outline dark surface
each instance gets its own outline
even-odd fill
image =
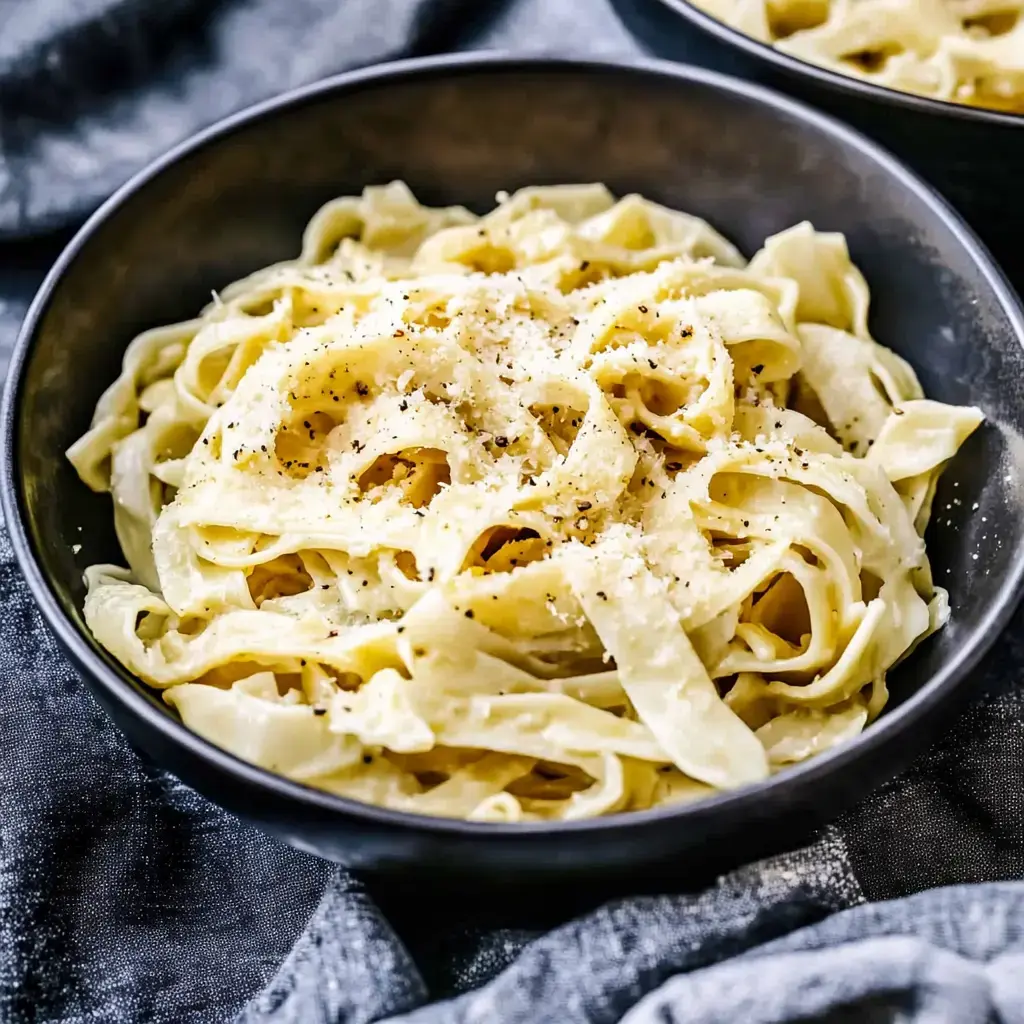
[[[21,566],[56,633],[134,746],[220,804],[299,846],[357,866],[408,866],[491,876],[619,868],[685,853],[691,866],[711,870],[788,844],[905,765],[929,740],[969,669],[1009,613],[1022,565],[1024,530],[1019,480],[1024,466],[1024,354],[1019,310],[960,224],[921,186],[857,138],[767,95],[679,70],[459,61],[420,64],[380,75],[357,74],[232,123],[124,191],[74,242],[29,318],[28,332],[14,357],[5,406],[6,514]],[[596,180],[705,216],[750,254],[766,236],[806,217],[820,229],[843,231],[872,288],[874,334],[913,362],[929,395],[943,401],[981,404],[991,422],[971,440],[942,481],[929,546],[937,580],[952,589],[952,622],[892,675],[893,709],[858,742],[753,789],[681,810],[573,825],[500,827],[417,819],[337,800],[246,766],[181,729],[160,700],[128,677],[90,640],[80,618],[83,566],[117,559],[108,500],[82,487],[62,453],[84,429],[101,390],[114,378],[123,348],[137,330],[194,313],[212,289],[296,251],[302,227],[321,201],[396,177],[404,178],[425,202],[460,202],[487,209],[496,190],[531,183]]]
[[[684,0],[612,0],[621,17],[652,55],[726,71],[770,86],[834,115],[892,150],[955,205],[1007,269],[1024,271],[1021,237],[1024,232],[1024,205],[1017,199],[1024,174],[1024,117],[971,109],[884,89],[808,64],[751,39],[713,19]]]

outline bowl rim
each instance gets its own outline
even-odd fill
[[[668,12],[684,19],[728,45],[739,49],[756,59],[773,64],[792,76],[810,78],[831,90],[854,95],[862,99],[881,102],[887,105],[906,108],[925,114],[1016,128],[1024,131],[1024,113],[1014,113],[973,106],[902,91],[835,71],[780,50],[770,44],[754,38],[707,13],[690,0],[657,0]]]
[[[658,60],[526,56],[494,51],[412,58],[345,72],[289,91],[237,112],[185,140],[132,176],[87,219],[50,269],[28,309],[14,347],[0,405],[0,501],[16,561],[45,620],[77,668],[118,705],[176,747],[247,787],[271,791],[278,799],[312,815],[336,815],[338,822],[354,817],[381,828],[419,830],[436,836],[517,839],[591,833],[676,821],[693,825],[739,815],[756,820],[756,810],[768,792],[796,792],[837,771],[852,771],[855,763],[886,746],[902,731],[952,695],[1001,633],[1024,590],[1024,536],[1018,545],[1009,570],[982,619],[943,666],[914,693],[855,739],[755,784],[716,794],[697,802],[576,821],[508,823],[481,823],[388,809],[315,789],[244,761],[194,733],[144,694],[129,672],[105,660],[65,612],[36,555],[22,509],[24,498],[15,462],[22,379],[41,319],[66,271],[99,227],[135,193],[184,157],[244,127],[311,102],[377,84],[476,73],[540,72],[606,74],[673,82],[725,92],[801,122],[866,156],[923,202],[968,253],[996,297],[1024,348],[1024,307],[991,256],[962,219],[938,193],[877,144],[833,118],[767,88],[713,71]]]

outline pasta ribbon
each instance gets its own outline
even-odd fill
[[[694,0],[711,15],[749,35],[804,60],[893,89],[959,103],[1015,113],[1024,113],[1024,24],[1020,0]]]
[[[489,822],[569,820],[659,806],[749,784],[855,736],[886,704],[886,672],[946,620],[946,595],[932,584],[923,538],[938,475],[983,418],[980,411],[926,400],[911,367],[869,334],[869,291],[841,236],[801,224],[768,240],[750,262],[703,220],[594,185],[524,188],[481,218],[459,207],[427,209],[399,182],[326,204],[309,223],[299,255],[225,288],[195,320],[143,334],[126,349],[121,375],[101,397],[90,429],[67,453],[86,485],[111,495],[126,567],[88,569],[85,618],[99,643],[167,700],[188,727],[237,756],[314,788],[402,810]]]

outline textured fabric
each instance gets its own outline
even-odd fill
[[[659,880],[661,895],[629,896],[593,885],[464,899],[413,878],[368,884],[245,827],[131,751],[58,652],[32,604],[0,533],[0,1024],[113,1022],[285,1024],[368,1024],[372,1021],[521,1024],[834,1021],[1024,1021],[1024,885],[1004,880],[1024,877],[1024,700],[1014,681],[1024,659],[1019,618],[975,679],[974,699],[950,734],[908,773],[865,801],[805,849],[745,868],[709,886],[684,876]],[[324,75],[390,57],[457,47],[504,47],[624,56],[639,49],[619,15],[621,0],[428,0],[0,0],[0,367],[5,365],[27,301],[70,228],[132,173],[169,146],[233,109]]]

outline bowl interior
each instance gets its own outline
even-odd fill
[[[490,208],[497,190],[539,183],[603,181],[618,193],[637,191],[664,204],[703,216],[751,255],[766,236],[807,218],[819,229],[843,232],[872,289],[872,327],[876,337],[913,363],[930,398],[981,405],[989,420],[961,452],[942,480],[928,541],[936,579],[951,591],[952,621],[891,675],[892,703],[902,703],[977,635],[1019,561],[1024,531],[1024,347],[1017,309],[967,237],[915,180],[844,131],[789,103],[703,73],[562,63],[455,63],[439,74],[439,64],[420,65],[334,89],[327,85],[294,102],[275,105],[192,148],[125,194],[65,257],[63,271],[37,309],[30,349],[16,376],[12,450],[18,502],[38,564],[68,619],[88,637],[81,615],[84,567],[98,561],[120,562],[108,496],[95,496],[78,481],[63,452],[85,430],[100,392],[115,378],[126,343],[140,330],[195,314],[212,290],[262,266],[297,254],[302,228],[322,201],[396,178],[404,178],[423,201]],[[141,688],[93,643],[94,650],[132,686]]]

